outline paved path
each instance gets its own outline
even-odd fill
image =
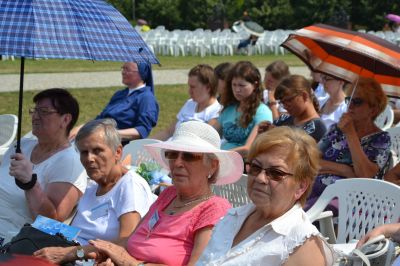
[[[109,71],[107,72],[95,72],[73,73],[62,73],[40,74],[25,74],[24,85],[24,90],[40,90],[53,87],[72,88],[92,88],[116,86],[123,86],[121,82],[121,75],[119,71]],[[184,69],[174,70],[156,70],[153,71],[154,77],[154,81],[156,85],[173,84],[185,84],[187,81],[187,76],[188,70]],[[15,74],[5,74],[0,76],[0,92],[15,91],[19,89],[19,75]],[[309,77],[309,71],[307,67],[291,67],[292,74],[300,74]],[[264,73],[264,69],[260,69],[260,73]]]

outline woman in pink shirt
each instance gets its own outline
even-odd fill
[[[221,185],[235,182],[240,178],[243,168],[243,161],[237,152],[220,150],[220,137],[216,130],[206,123],[195,121],[190,121],[181,124],[175,132],[171,140],[165,142],[147,145],[146,149],[150,152],[156,161],[169,169],[171,174],[174,186],[167,188],[152,206],[135,231],[122,246],[100,240],[89,241],[99,251],[98,261],[112,262],[117,265],[148,265],[153,264],[176,265],[194,265],[210,239],[212,228],[226,213],[230,206],[228,201],[212,194],[211,184]]]

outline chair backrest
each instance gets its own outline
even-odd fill
[[[391,150],[392,156],[391,167],[395,166],[399,161],[400,159],[400,127],[392,127],[385,130],[389,133],[391,140]]]
[[[216,185],[212,186],[212,189],[214,193],[215,194],[222,197],[226,199],[230,202],[233,207],[238,207],[246,204],[250,202],[250,200],[247,193],[247,175],[243,174],[240,179],[236,182],[232,184],[222,185],[218,186]]]
[[[143,145],[161,142],[160,140],[152,139],[136,139],[138,140],[133,140],[128,143],[128,144],[124,146],[123,150],[123,154],[122,158],[124,158],[129,154],[130,154],[132,158],[131,165],[135,166],[139,166],[141,162],[142,163],[152,162],[154,160],[153,159],[148,152],[144,149]]]
[[[3,114],[1,115],[0,116],[0,148],[6,148],[13,142],[17,132],[18,119],[16,115],[10,114]]]
[[[386,105],[386,107],[382,113],[378,115],[378,116],[375,120],[375,122],[376,126],[377,126],[383,130],[385,130],[391,127],[393,123],[394,119],[394,113],[392,108],[390,105]]]
[[[336,243],[346,243],[353,239],[359,239],[372,229],[380,225],[390,223],[395,223],[399,221],[400,213],[400,187],[394,184],[381,180],[365,178],[351,178],[349,179],[339,180],[327,187],[314,205],[307,213],[313,222],[325,208],[333,198],[338,198],[338,231]]]

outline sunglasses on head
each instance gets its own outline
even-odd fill
[[[346,97],[345,100],[346,104],[350,104],[349,103],[354,106],[361,106],[364,102],[365,101],[361,98],[356,97],[350,98],[352,97]]]
[[[194,162],[203,159],[204,155],[205,154],[199,153],[195,153],[185,152],[166,150],[168,151],[164,151],[164,157],[168,160],[174,160],[178,159],[179,155],[180,154],[181,154],[181,158],[183,161],[190,162]]]
[[[264,170],[266,176],[268,176],[271,180],[279,182],[286,178],[288,176],[293,176],[293,174],[285,172],[274,167],[264,168],[262,167],[258,164],[254,162],[249,162],[245,163],[247,173],[251,176],[257,176]]]

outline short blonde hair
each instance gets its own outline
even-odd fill
[[[251,147],[248,156],[248,160],[251,161],[260,154],[267,152],[272,149],[277,147],[288,150],[288,156],[286,159],[289,167],[291,166],[293,173],[293,177],[297,183],[304,182],[308,183],[308,188],[298,200],[302,206],[304,205],[308,196],[311,191],[314,180],[319,170],[320,156],[320,152],[314,139],[301,129],[292,128],[285,126],[280,126],[267,131],[261,134],[256,138]]]
[[[371,117],[373,122],[379,114],[383,112],[386,107],[387,103],[387,99],[386,95],[381,86],[375,79],[369,78],[359,77],[357,84],[356,90],[366,101],[370,107],[378,109],[378,113],[375,117]],[[346,89],[346,94],[351,97],[353,86],[348,86]]]

